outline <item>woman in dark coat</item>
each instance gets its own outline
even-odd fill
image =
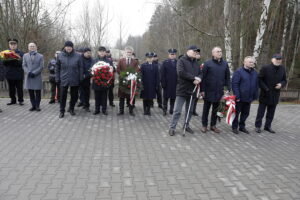
[[[142,79],[143,89],[141,93],[141,98],[143,98],[143,101],[144,115],[151,115],[150,109],[151,107],[152,102],[156,97],[156,91],[158,87],[159,81],[158,65],[157,64],[152,62],[152,61],[154,54],[151,52],[147,53],[146,52],[147,61],[141,65],[141,69]]]

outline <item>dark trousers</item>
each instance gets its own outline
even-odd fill
[[[60,87],[59,83],[58,83],[54,81],[50,81],[51,89],[50,88],[51,95],[50,99],[54,101],[56,96],[57,96],[57,100],[61,99],[60,98]]]
[[[106,112],[107,108],[107,95],[108,91],[106,90],[94,90],[95,98],[95,109],[96,111],[100,111],[100,105],[102,108],[102,112]]]
[[[135,104],[135,99],[134,97],[133,104],[132,106],[130,103],[130,97],[124,98],[125,97],[120,97],[119,100],[119,106],[120,112],[124,112],[125,98],[126,100],[126,102],[128,106],[130,111],[133,111],[133,108]]]
[[[108,94],[109,104],[112,105],[113,105],[114,95],[113,93],[114,85],[113,83],[109,88],[108,90]]]
[[[264,117],[266,109],[267,109],[265,125],[264,127],[267,128],[271,128],[271,125],[275,114],[276,106],[278,105],[268,105],[260,103],[259,104],[256,119],[255,123],[255,127],[261,128],[262,124],[262,121]]]
[[[194,104],[193,110],[192,113],[196,113],[197,105],[199,98],[196,98]]]
[[[245,128],[245,122],[249,115],[250,111],[251,103],[247,102],[237,102],[236,105],[236,115],[234,120],[233,121],[232,125],[232,129],[237,129],[239,127],[241,129]]]
[[[168,102],[170,99],[170,107],[169,112],[172,113],[173,113],[174,107],[175,99],[165,98],[163,98],[163,110],[166,112],[168,108]]]
[[[11,99],[11,102],[16,103],[16,93],[17,91],[18,102],[22,102],[24,101],[23,96],[23,80],[6,80],[8,81],[9,91],[9,95]]]
[[[212,106],[211,119],[210,127],[211,126],[215,126],[217,121],[217,115],[216,115],[219,104],[219,102],[211,102],[204,100],[203,110],[202,119],[202,125],[205,127],[209,126],[208,125],[208,117],[211,106]]]
[[[90,106],[89,99],[90,101],[90,79],[85,79],[87,80],[82,81],[80,85],[79,92],[80,98],[79,96],[80,100],[80,104],[81,103],[85,106],[83,107],[89,108]]]
[[[153,101],[152,99],[143,99],[143,104],[144,114],[150,114],[151,105]]]
[[[66,103],[68,92],[68,88],[70,87],[70,93],[71,97],[69,106],[70,110],[74,110],[75,105],[78,99],[78,94],[79,86],[65,86],[61,86],[60,93],[60,112],[65,112]]]
[[[160,85],[159,84],[157,91],[156,89],[157,103],[159,106],[162,106],[162,89]]]
[[[41,97],[41,90],[28,90],[30,98],[30,101],[33,108],[38,108],[40,107]]]

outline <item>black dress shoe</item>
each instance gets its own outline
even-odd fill
[[[1,108],[0,111],[1,114],[3,112]]]
[[[76,106],[79,107],[81,107],[85,104],[81,103],[80,103]]]
[[[97,115],[101,112],[99,111],[95,111],[94,110],[93,115]]]
[[[236,129],[232,129],[232,132],[236,134],[239,134],[239,131]]]
[[[175,134],[175,130],[173,129],[169,129],[169,131],[168,131],[170,136],[174,136]]]
[[[41,110],[38,106],[36,109],[37,112],[40,112]]]
[[[124,111],[121,111],[116,115],[121,116],[119,115],[124,115]]]
[[[50,99],[49,104],[54,104],[55,102],[55,100],[51,100]]]
[[[103,115],[108,115],[108,112],[106,111],[102,111]]]
[[[271,133],[277,133],[271,128],[269,128],[265,127],[264,130],[267,131]]]
[[[83,109],[87,112],[90,112],[90,109],[87,107],[86,107]]]
[[[257,127],[256,126],[255,130],[257,133],[261,133],[261,129]]]
[[[110,104],[111,107],[115,107],[115,104],[111,103],[113,104]]]
[[[33,107],[29,109],[29,111],[33,111],[37,109],[34,107]]]
[[[247,134],[251,134],[250,133],[246,128],[241,128],[238,130]]]
[[[62,112],[59,114],[59,118],[63,118],[64,116],[64,112]]]
[[[191,134],[195,133],[194,132],[190,127],[186,127],[185,130],[187,132]]]
[[[70,114],[73,116],[77,114],[73,111],[75,110],[70,110]]]
[[[19,102],[19,105],[23,106],[25,104],[23,102]]]
[[[198,116],[200,115],[196,112],[193,112],[192,115],[194,116]]]
[[[17,103],[15,102],[9,102],[11,103],[7,103],[7,105],[12,105]]]
[[[165,111],[163,111],[163,116],[166,116],[167,114],[167,112]]]
[[[131,116],[135,116],[134,112],[133,111],[129,111],[129,113]]]
[[[172,115],[173,113],[173,111],[169,111],[169,114]]]

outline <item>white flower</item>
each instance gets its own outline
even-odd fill
[[[217,112],[217,116],[221,118],[225,117],[224,116],[223,113],[219,112]]]
[[[141,82],[141,79],[139,79],[139,82]]]
[[[128,75],[129,73],[130,72],[125,73]]]

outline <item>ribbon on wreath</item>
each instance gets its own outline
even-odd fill
[[[130,95],[130,105],[133,105],[133,103],[137,87],[137,83],[135,79],[131,79]]]
[[[235,96],[225,96],[224,98],[226,101],[226,105],[228,108],[226,118],[226,123],[230,125],[231,126],[234,119],[236,115],[236,107]]]

